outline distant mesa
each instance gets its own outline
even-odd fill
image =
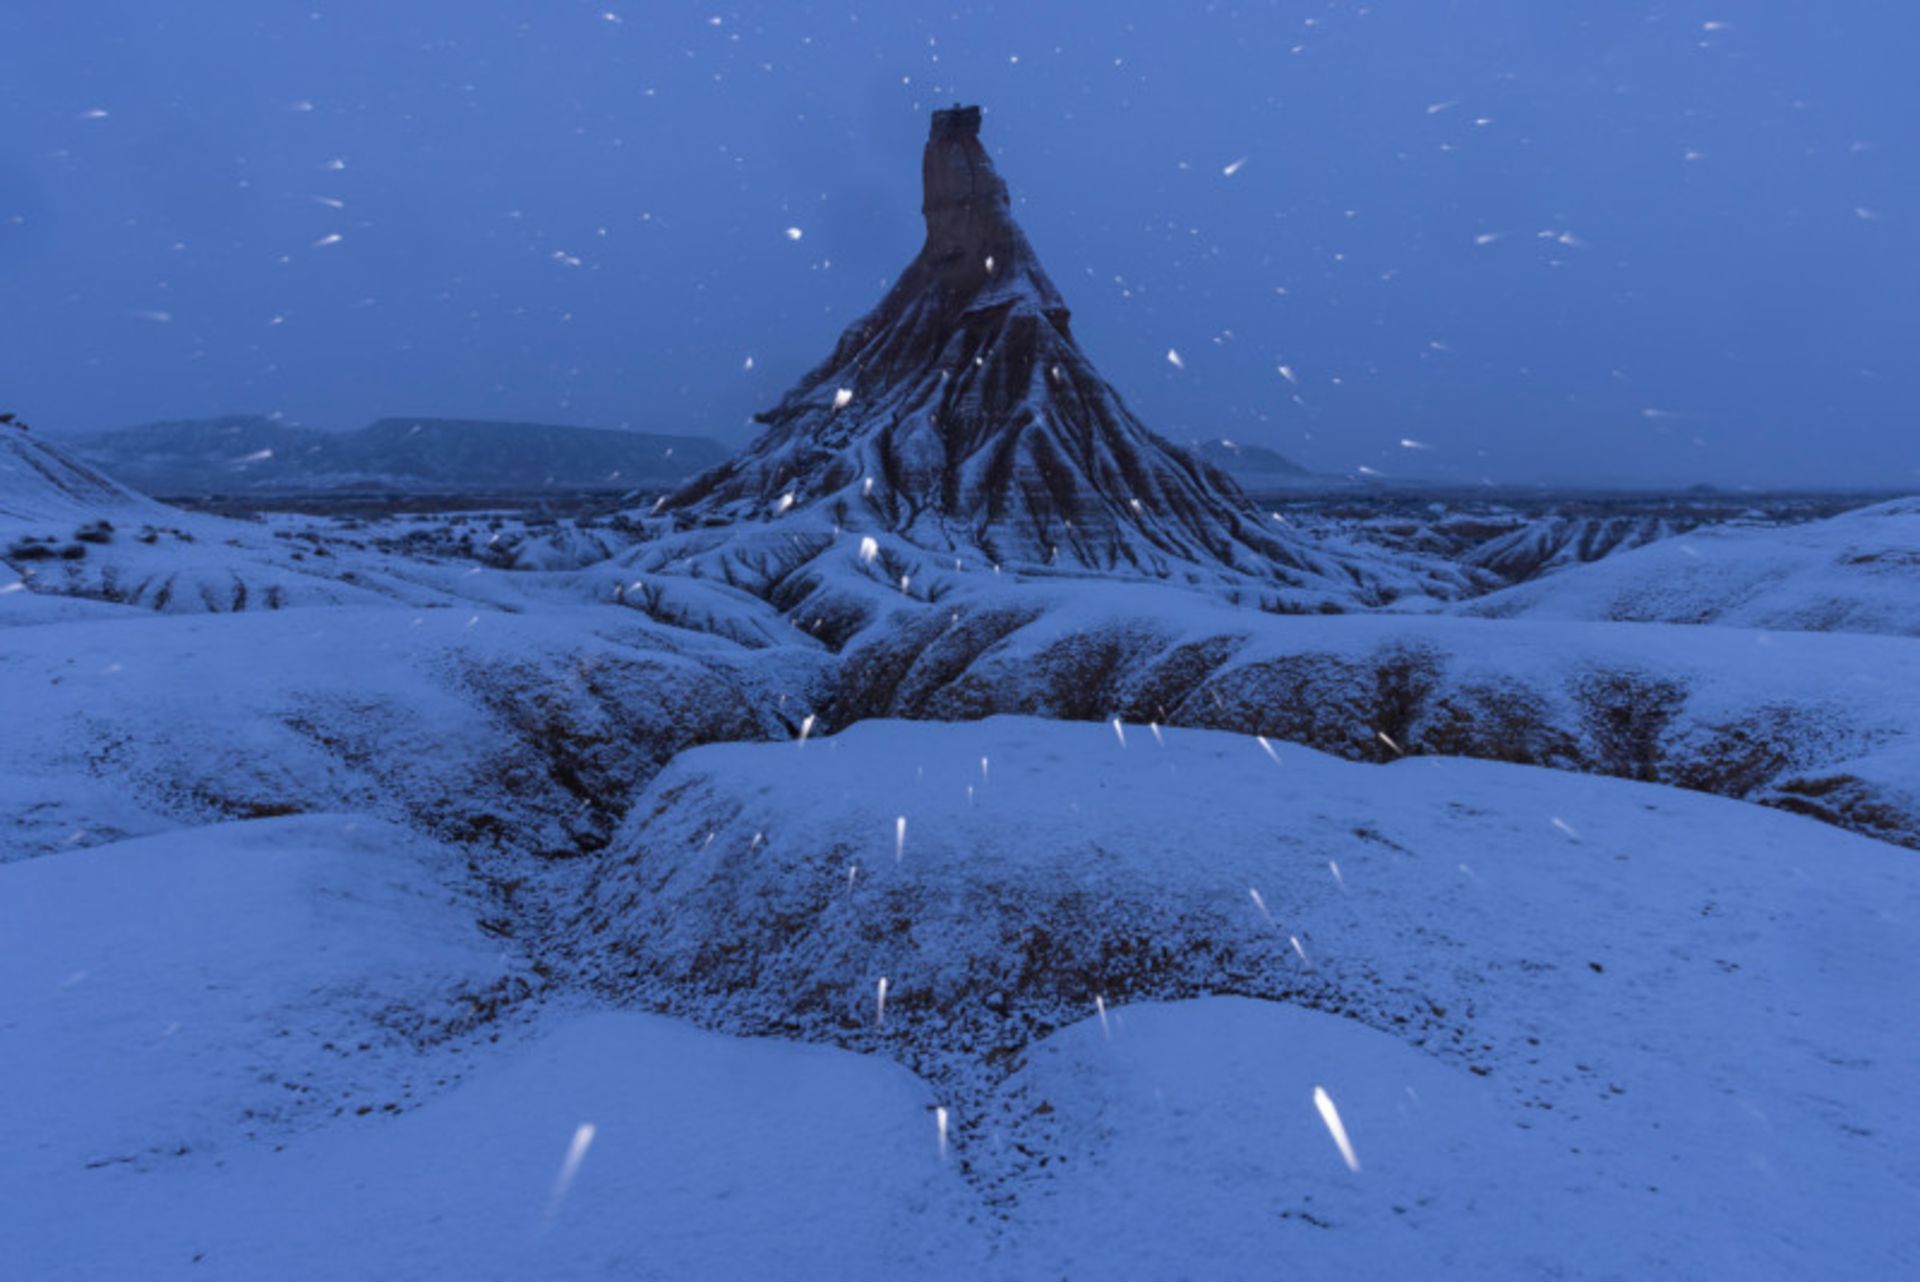
[[[392,476],[397,484],[439,489],[467,488],[600,490],[662,484],[687,477],[726,458],[727,448],[708,438],[533,423],[427,418],[384,418],[353,434],[350,455],[372,474]]]
[[[1266,480],[1280,478],[1306,479],[1315,475],[1306,468],[1276,451],[1262,446],[1245,444],[1231,439],[1218,438],[1193,442],[1190,448],[1195,455],[1238,479]]]
[[[727,448],[709,438],[544,424],[417,417],[386,418],[352,432],[335,432],[297,426],[256,415],[161,422],[68,438],[72,451],[143,491],[164,496],[306,494],[362,490],[424,494],[619,491],[675,484],[726,458]]]
[[[980,143],[981,109],[959,106],[934,112],[922,162],[925,243],[876,308],[845,330],[830,355],[758,419],[767,429],[747,450],[672,494],[661,507],[696,526],[824,515],[836,528],[888,531],[933,551],[977,554],[992,563],[1163,576],[1205,570],[1296,582],[1338,570],[1301,540],[1264,524],[1235,483],[1215,467],[1147,430],[1094,368],[1071,334],[1069,309],[1011,214],[1008,191]]]

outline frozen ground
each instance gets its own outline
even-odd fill
[[[32,1279],[162,1278],[894,1276],[939,1253],[957,1264],[954,1217],[967,1200],[934,1145],[923,1086],[895,1067],[817,1048],[738,1042],[651,1016],[554,1010],[538,1023],[487,1020],[485,1004],[515,969],[474,923],[446,869],[457,861],[370,819],[318,817],[223,825],[56,856],[4,868],[0,1025],[35,1054],[0,1061],[0,1090],[18,1105],[5,1113],[7,1268]],[[570,1196],[558,1177],[580,1124],[595,1125]]]
[[[639,940],[641,955],[543,1001],[484,1005],[527,971],[526,954],[474,928],[454,856],[376,822],[337,815],[253,821],[47,856],[0,869],[6,925],[0,1019],[40,1053],[7,1062],[5,1094],[39,1105],[9,1118],[8,1241],[32,1277],[1006,1276],[1244,1276],[1273,1266],[1374,1277],[1427,1268],[1492,1276],[1899,1276],[1920,1262],[1913,1221],[1920,1007],[1904,977],[1920,909],[1920,872],[1906,853],[1793,816],[1662,788],[1521,767],[1434,759],[1375,769],[1231,734],[1080,725],[1001,718],[971,726],[877,723],[811,743],[700,748],[658,778],[582,897],[581,940]],[[675,969],[710,954],[759,975],[712,991]],[[1314,1100],[1320,1087],[1342,1122],[1359,1169],[1349,1170]],[[595,1011],[609,997],[689,1015],[704,1031],[656,1015]],[[977,1030],[1018,1026],[1012,1053]],[[629,892],[638,899],[608,924],[595,914]],[[895,981],[883,1022],[875,996],[880,974]],[[780,1024],[789,1040],[734,1040]]]
[[[570,856],[595,847],[627,802],[626,790],[687,744],[719,739],[786,737],[782,706],[797,706],[817,666],[807,653],[781,653],[776,664],[706,634],[665,629],[627,610],[557,607],[532,613],[349,607],[171,618],[104,605],[112,619],[0,630],[0,676],[12,720],[0,750],[0,860],[225,819],[350,809],[410,823],[483,852],[524,851]]]
[[[234,521],[167,509],[15,436],[0,482],[0,931],[0,1043],[0,1142],[0,1235],[28,1277],[1185,1277],[1323,1275],[1895,1277],[1919,1271],[1920,1003],[1905,980],[1919,919],[1920,744],[1908,505],[1788,528],[1684,533],[1546,574],[1457,616],[1453,554],[1353,534],[1388,611],[1302,617],[1303,597],[1217,574],[1135,582],[1006,567],[820,521],[818,511],[677,532],[641,513],[564,526],[501,517]]]

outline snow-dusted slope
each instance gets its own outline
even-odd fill
[[[1822,631],[1878,632],[1920,637],[1920,500],[1904,498],[1812,523],[1771,529],[1706,528],[1484,597],[1461,607],[1465,612],[1490,617],[1647,621]]]
[[[368,531],[373,543],[385,551],[421,559],[450,558],[470,559],[489,568],[537,571],[573,570],[603,562],[636,542],[641,533],[621,516],[540,517],[518,512],[457,512],[428,514],[403,514],[383,520]]]
[[[235,612],[300,606],[393,603],[415,607],[518,608],[519,598],[495,578],[479,578],[479,567],[389,555],[339,530],[238,521],[172,508],[132,491],[79,460],[63,448],[16,428],[0,427],[0,593],[26,592],[173,613]],[[0,623],[22,618],[79,617],[84,608],[36,609],[10,602],[0,613]]]
[[[1276,617],[1148,584],[979,584],[951,592],[932,606],[898,607],[845,648],[835,672],[835,694],[821,709],[825,728],[883,715],[953,721],[1005,712],[1078,719],[1123,718],[1264,734],[1365,761],[1388,762],[1408,753],[1471,756],[1664,782],[1787,808],[1903,844],[1920,844],[1920,649],[1906,638],[1772,633],[1737,629],[1413,616]]]
[[[522,614],[471,610],[333,609],[172,618],[133,613],[110,623],[61,623],[7,630],[0,657],[7,730],[0,737],[0,861],[222,819],[320,811],[362,810],[466,843],[477,859],[535,851],[568,857],[596,848],[631,798],[631,789],[683,746],[718,739],[785,737],[819,680],[818,662],[802,649],[754,653],[713,637],[663,628],[627,612],[552,606]]]
[[[78,525],[106,518],[151,518],[167,510],[28,430],[11,425],[0,425],[0,544],[30,525]]]
[[[498,576],[483,579],[474,565],[455,566],[383,556],[326,533],[309,538],[279,538],[263,525],[162,508],[140,524],[98,518],[81,525],[39,523],[0,545],[0,584],[17,582],[31,592],[174,614],[229,613],[317,606],[396,605],[414,608],[517,608],[522,601]]]
[[[1518,583],[1559,570],[1596,561],[1668,538],[1684,527],[1668,515],[1642,514],[1612,516],[1583,514],[1550,516],[1526,523],[1522,527],[1476,546],[1463,559],[1467,565],[1487,569],[1509,583]]]
[[[1788,527],[1845,513],[1876,499],[1864,494],[1818,493],[1735,496],[1695,493],[1565,493],[1489,490],[1484,493],[1397,491],[1288,497],[1277,493],[1266,497],[1296,531],[1332,549],[1345,542],[1410,565],[1435,560],[1450,564],[1467,589],[1456,596],[1472,596],[1558,573],[1695,531],[1713,529],[1715,538],[1733,530],[1756,531]]]
[[[1009,713],[1241,730],[1377,763],[1408,753],[1482,757],[1671,783],[1781,807],[1903,844],[1920,845],[1920,650],[1904,638],[1417,616],[1274,617],[1169,585],[1014,581],[982,572],[942,577],[885,553],[866,565],[846,546],[847,582],[867,589],[871,614],[838,655],[812,642],[813,614],[789,613],[722,583],[659,575],[527,576],[520,610],[333,609],[174,619],[22,592],[0,594],[0,622],[20,604],[82,606],[125,616],[105,627],[82,619],[10,631],[0,667],[17,728],[0,739],[0,794],[15,803],[0,824],[0,852],[16,855],[213,817],[370,807],[448,835],[559,852],[596,843],[651,772],[687,743],[791,737],[809,715],[821,734],[876,715],[945,720]],[[624,607],[569,604],[590,590]]]

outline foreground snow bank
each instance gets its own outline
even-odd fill
[[[1590,1227],[1564,1243],[1534,1232],[1488,1256],[1516,1269],[1542,1251],[1578,1275],[1594,1251],[1627,1272],[1656,1262],[1812,1269],[1830,1253],[1885,1262],[1917,1245],[1897,1227],[1920,1182],[1906,1155],[1920,1137],[1910,1086],[1920,1072],[1920,1003],[1903,977],[1920,928],[1920,868],[1907,853],[1796,817],[1655,786],[1499,764],[1427,757],[1380,769],[1229,734],[997,718],[969,725],[870,722],[808,745],[715,745],[685,753],[653,782],[598,868],[570,939],[581,974],[604,990],[732,1030],[770,1031],[886,1053],[916,1067],[954,1107],[959,1160],[998,1204],[1029,1205],[1037,1181],[1063,1198],[1061,1242],[1093,1228],[1104,1185],[1058,1193],[1061,1158],[1125,1130],[1097,1076],[1082,1089],[1038,1039],[1073,1024],[1073,1038],[1098,1039],[1127,1003],[1232,992],[1337,1015],[1390,1063],[1421,1065],[1408,1083],[1465,1082],[1502,1128],[1547,1137],[1517,1150],[1493,1141],[1444,1169],[1486,1200],[1516,1195]],[[1274,1213],[1273,1161],[1194,1185]],[[1255,1082],[1249,1108],[1306,1107],[1294,1085],[1274,1095]],[[1175,1034],[1156,1066],[1211,1056]],[[1610,1243],[1608,1225],[1650,1225],[1633,1243]],[[1252,1076],[1258,1054],[1231,1050]]]
[[[459,1085],[403,1116],[356,1118],[274,1148],[255,1147],[219,1163],[182,1160],[162,1170],[61,1170],[31,1187],[6,1190],[11,1211],[28,1211],[9,1243],[10,1266],[33,1278],[342,1279],[833,1278],[978,1277],[986,1255],[984,1235],[964,1229],[971,1196],[940,1155],[928,1091],[900,1068],[823,1048],[730,1039],[648,1015],[606,1014],[557,1019],[548,1031],[513,1043]]]
[[[736,1041],[644,1015],[556,1016],[544,1033],[492,1014],[526,985],[478,928],[445,853],[394,827],[354,816],[310,816],[223,825],[54,855],[0,868],[0,1091],[0,1206],[8,1275],[24,1278],[444,1278],[902,1276],[936,1253],[966,1272],[953,1227],[970,1198],[940,1154],[928,1090],[899,1068],[822,1048]],[[594,1125],[570,1191],[558,1178],[581,1124]]]
[[[182,831],[0,866],[0,1018],[11,1052],[0,1056],[0,1138],[10,1174],[32,1186],[39,1178],[108,1166],[148,1172],[258,1137],[275,1137],[364,1109],[403,1107],[441,1071],[420,1071],[416,1047],[460,1035],[479,1007],[511,985],[513,970],[473,925],[473,905],[454,886],[452,856],[397,828],[357,816],[304,816]]]
[[[951,1278],[1264,1276],[1281,1261],[1302,1275],[1900,1277],[1915,1268],[1920,1001],[1904,978],[1920,926],[1920,869],[1907,853],[1791,816],[1644,784],[1434,758],[1378,769],[1228,734],[1006,720],[961,725],[878,723],[808,742],[687,751],[644,794],[565,944],[603,988],[692,1014],[708,1031],[645,1014],[591,1012],[557,990],[534,1009],[436,848],[371,820],[318,815],[193,830],[0,866],[0,1029],[32,1054],[0,1057],[1,1199],[10,1266],[33,1278]],[[724,1036],[774,1027],[840,1048]],[[1229,989],[1278,999],[1152,1000]],[[1327,1124],[1336,1116],[1354,1151],[1350,1170]],[[878,976],[894,981],[882,1024]]]
[[[1170,1278],[1275,1276],[1358,1278],[1874,1277],[1912,1271],[1920,1240],[1895,1208],[1910,1191],[1888,1176],[1856,1170],[1854,1146],[1743,1094],[1688,1086],[1654,1098],[1619,1097],[1614,1108],[1575,1106],[1577,1115],[1518,1111],[1503,1104],[1500,1085],[1429,1058],[1385,1035],[1322,1013],[1231,998],[1123,1009],[1048,1037],[1003,1092],[1015,1111],[1045,1107],[1050,1163],[1020,1184],[1011,1274],[1031,1277]],[[1359,1166],[1350,1171],[1316,1102],[1323,1091]]]

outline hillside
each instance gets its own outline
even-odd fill
[[[1309,470],[1275,450],[1222,438],[1191,442],[1188,448],[1199,459],[1227,473],[1245,486],[1256,487],[1262,483],[1293,481],[1298,482],[1315,476]],[[1341,478],[1325,478],[1331,482]]]
[[[1587,563],[1472,601],[1463,611],[1485,617],[1683,623],[1798,630],[1875,632],[1920,637],[1920,500],[1905,499],[1875,505],[1825,520],[1783,528],[1706,527]]]

